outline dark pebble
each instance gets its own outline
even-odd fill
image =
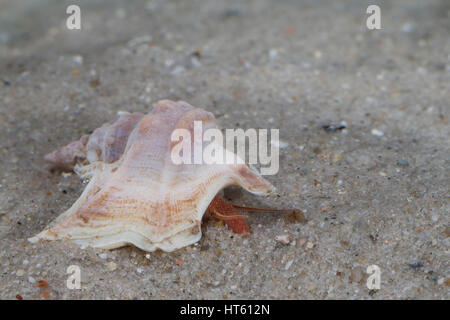
[[[226,10],[225,10],[222,15],[224,19],[226,19],[234,17],[238,17],[242,16],[242,11],[240,9],[236,8],[230,8]]]
[[[323,129],[327,131],[336,131],[345,129],[347,127],[344,125],[326,125],[322,126]]]
[[[423,263],[419,262],[416,263],[408,264],[409,267],[416,271],[423,267],[424,266]]]
[[[399,160],[397,160],[397,165],[402,166],[409,166],[409,162],[405,160],[401,159]]]

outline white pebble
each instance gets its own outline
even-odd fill
[[[414,31],[415,27],[414,23],[410,22],[405,22],[407,23],[404,23],[402,27],[402,31],[406,33],[410,33],[410,32]]]
[[[73,58],[73,62],[74,62],[79,65],[82,65],[83,63],[83,57],[80,55],[75,55]]]
[[[64,177],[62,178],[67,178],[71,176],[73,174],[69,172],[63,172],[60,174]]]
[[[306,245],[306,249],[312,249],[314,246],[315,245],[311,242],[307,242]]]
[[[269,56],[270,60],[274,60],[277,56],[278,55],[278,51],[275,49],[271,49],[269,52]]]
[[[109,271],[113,271],[117,269],[117,264],[113,262],[109,262],[107,265],[107,270]]]
[[[287,234],[283,234],[285,235],[280,235],[276,236],[275,240],[285,245],[288,244],[289,244],[290,240],[290,236]]]
[[[375,128],[371,130],[371,134],[375,136],[381,137],[384,136],[384,132],[381,131]]]
[[[293,260],[291,260],[287,262],[285,266],[285,270],[288,270],[291,266],[293,262]]]
[[[31,283],[35,283],[36,281],[33,277],[29,276],[28,279],[29,282]]]
[[[131,112],[120,110],[118,111],[117,111],[116,115],[120,117],[120,116],[125,115],[131,114],[129,113]]]
[[[182,66],[177,66],[172,70],[171,74],[174,75],[180,74],[184,72],[185,70],[186,69]]]

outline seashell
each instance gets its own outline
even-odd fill
[[[181,101],[162,100],[157,103],[152,111],[146,115],[139,113],[122,113],[117,121],[111,124],[106,124],[80,139],[45,156],[46,160],[54,165],[67,169],[73,169],[82,179],[89,179],[89,183],[76,202],[56,219],[53,224],[28,241],[34,242],[41,240],[69,240],[84,246],[88,246],[111,249],[127,245],[133,245],[145,251],[163,250],[170,251],[195,243],[201,238],[201,222],[205,214],[218,214],[235,232],[244,233],[249,231],[247,224],[237,212],[235,207],[216,194],[226,186],[237,185],[254,194],[263,195],[270,193],[275,188],[252,168],[245,164],[174,164],[171,158],[171,151],[175,144],[171,140],[172,132],[176,129],[183,128],[192,133],[194,129],[194,121],[202,121],[204,130],[217,127],[214,116],[210,113]]]

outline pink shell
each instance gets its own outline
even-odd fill
[[[114,248],[130,244],[147,251],[153,251],[158,248],[168,252],[197,242],[201,237],[201,223],[203,215],[213,199],[220,190],[229,185],[238,185],[255,194],[267,194],[273,190],[273,186],[247,165],[209,164],[174,164],[171,159],[171,151],[174,144],[171,140],[171,135],[174,130],[180,128],[188,129],[192,134],[194,121],[202,121],[204,130],[217,127],[214,116],[210,113],[181,101],[162,100],[158,102],[152,112],[146,115],[138,113],[125,114],[112,124],[106,124],[92,133],[46,156],[46,160],[56,165],[66,168],[73,168],[82,178],[90,178],[89,183],[80,197],[67,211],[60,215],[53,225],[29,240],[33,242],[41,240],[67,239],[83,245],[105,248]]]

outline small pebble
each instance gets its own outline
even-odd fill
[[[171,74],[173,75],[177,75],[183,73],[185,70],[186,69],[182,66],[177,66],[172,70]]]
[[[31,276],[30,277],[29,275],[28,280],[30,283],[34,283],[37,281]]]
[[[71,174],[73,173],[67,172],[63,172],[60,174],[64,177],[62,178],[67,178],[73,175]]]
[[[75,55],[73,58],[73,62],[79,65],[82,65],[83,63],[83,57],[80,55]]]
[[[405,23],[404,23],[402,27],[402,31],[406,33],[410,33],[410,32],[414,31],[415,27],[415,24],[411,22],[407,22]]]
[[[307,220],[305,217],[304,213],[300,210],[295,209],[292,213],[286,214],[284,215],[284,219],[288,222],[292,223],[296,223],[298,222],[303,223],[303,224],[307,222]]]
[[[274,60],[277,56],[278,55],[278,51],[275,49],[271,49],[269,52],[269,56],[270,60]]]
[[[327,131],[336,131],[345,129],[347,127],[346,124],[335,125],[333,124],[329,124],[322,126],[323,129]]]
[[[349,279],[353,282],[354,282],[358,283],[362,281],[364,275],[362,267],[358,266],[359,267],[355,267],[351,272]]]
[[[20,277],[24,275],[25,271],[21,269],[19,269],[18,271],[17,269],[16,275]]]
[[[307,239],[305,238],[301,238],[299,241],[299,245],[301,246],[305,245],[305,244],[307,241]]]
[[[371,134],[375,136],[380,137],[384,136],[384,132],[381,131],[375,128],[371,130]]]
[[[99,257],[102,259],[107,259],[107,254],[106,253],[102,253],[98,255],[100,256]]]
[[[309,291],[313,291],[318,287],[314,284],[310,284],[312,285],[309,285],[306,289]]]
[[[397,160],[397,165],[402,166],[409,166],[409,162],[405,160],[401,159],[399,160]]]
[[[310,250],[311,249],[315,246],[314,245],[313,243],[308,241],[306,244],[306,249]]]
[[[285,266],[285,270],[287,271],[291,266],[293,262],[293,260],[291,260],[287,262]]]
[[[290,240],[290,236],[287,234],[283,234],[285,235],[280,235],[276,236],[275,240],[285,245],[289,244]]]
[[[444,231],[447,237],[450,237],[450,227],[446,227],[445,231]]]
[[[416,271],[423,267],[424,266],[423,263],[419,262],[415,263],[408,264],[409,267],[415,271]]]
[[[113,271],[117,269],[117,264],[114,262],[110,262],[105,266],[107,266],[107,270],[109,271]]]

